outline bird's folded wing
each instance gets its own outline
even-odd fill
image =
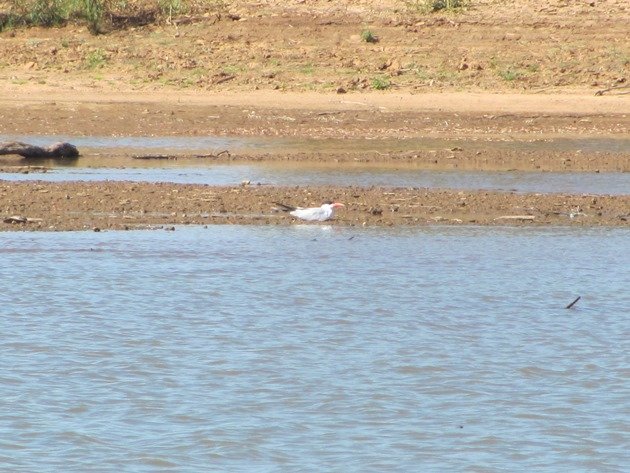
[[[278,206],[280,210],[287,212],[295,211],[298,208],[291,206],[278,202],[274,202],[272,203]]]
[[[311,221],[323,221],[329,219],[330,215],[326,213],[323,209],[319,208],[299,208],[289,213],[292,215],[301,219]]]

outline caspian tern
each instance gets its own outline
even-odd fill
[[[274,202],[281,210],[287,212],[291,215],[300,219],[310,221],[324,221],[332,219],[334,215],[335,208],[345,207],[344,204],[336,202],[329,202],[325,203],[319,207],[307,208],[289,206],[278,202]]]

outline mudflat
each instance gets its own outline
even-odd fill
[[[275,137],[309,141],[309,146],[268,150],[206,150],[212,162],[265,162],[318,163],[333,166],[392,166],[439,170],[595,172],[630,172],[629,131],[630,95],[626,94],[630,52],[626,37],[630,11],[625,2],[610,0],[597,2],[507,2],[471,1],[461,12],[429,14],[410,9],[413,2],[260,2],[256,5],[227,1],[220,11],[192,13],[160,22],[117,29],[94,36],[83,25],[6,30],[0,34],[0,135]],[[312,207],[332,198],[347,205],[335,216],[335,223],[350,225],[487,224],[514,225],[629,225],[630,197],[384,188],[243,186],[230,187],[137,183],[58,183],[2,181],[0,173],[0,216],[31,219],[21,223],[0,223],[0,229],[56,229],[125,228],[186,223],[289,223],[294,220],[273,210],[273,201]],[[1,156],[1,172],[33,172],[33,166],[54,167],[54,162],[37,163],[14,156]],[[408,144],[418,139],[444,140],[449,145],[416,148]],[[132,166],[139,166],[131,152],[117,151]],[[378,41],[364,42],[361,34],[369,29]],[[173,150],[163,150],[173,157],[190,158]],[[93,160],[94,150],[84,149],[82,155]],[[328,146],[331,141],[351,144],[344,147]]]

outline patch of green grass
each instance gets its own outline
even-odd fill
[[[26,19],[28,23],[41,26],[56,26],[62,24],[66,18],[65,6],[66,0],[36,0],[30,7]]]
[[[43,40],[38,38],[28,38],[25,43],[27,47],[31,48],[35,48],[42,44]]]
[[[534,74],[538,72],[539,72],[540,68],[538,64],[529,64],[526,66],[527,72]]]
[[[158,0],[158,7],[161,13],[168,18],[169,23],[175,14],[175,16],[186,13],[188,11],[188,7],[185,0]]]
[[[233,75],[241,73],[245,70],[244,69],[243,67],[238,65],[227,65],[222,68],[222,72],[226,74]]]
[[[100,20],[105,9],[105,4],[110,0],[14,0],[10,14],[0,17],[0,29],[4,28],[8,25],[16,27],[21,26],[35,26],[52,27],[61,25],[67,22],[69,18],[87,20],[89,25],[92,23]]]
[[[314,71],[314,67],[312,64],[308,64],[303,66],[298,69],[300,73],[307,75],[313,75]]]
[[[608,48],[607,52],[611,59],[612,60],[620,64],[624,67],[630,65],[630,55],[626,51],[622,50],[615,46],[612,46]]]
[[[366,29],[361,32],[361,37],[362,41],[369,43],[374,43],[378,42],[378,38],[370,29]]]
[[[197,82],[197,80],[191,77],[186,77],[174,82],[175,83],[179,86],[185,88],[189,88],[195,86]]]
[[[385,90],[391,87],[391,83],[389,79],[383,76],[379,76],[374,78],[371,81],[371,85],[374,90]]]
[[[406,0],[405,2],[408,8],[411,10],[423,13],[430,13],[443,11],[450,12],[455,12],[464,8],[467,4],[469,0]]]
[[[179,84],[179,82],[178,81],[171,78],[165,77],[160,77],[157,82],[162,85],[165,86],[175,86]]]
[[[106,8],[103,0],[70,0],[73,4],[73,10],[81,13],[87,22],[89,31],[94,34],[98,34],[102,32],[102,25],[101,25],[103,17],[106,12]]]
[[[498,71],[498,75],[504,80],[510,82],[523,78],[525,75],[522,71],[508,67],[509,68]]]
[[[48,27],[60,25],[69,22],[86,22],[90,31],[94,34],[103,33],[108,19],[115,15],[124,17],[128,15],[132,17],[137,14],[138,3],[146,3],[145,7],[154,12],[159,13],[154,18],[166,17],[170,20],[172,16],[185,14],[193,11],[199,13],[223,11],[227,8],[225,0],[147,0],[143,2],[137,2],[126,0],[13,0],[7,3],[12,5],[7,13],[0,13],[0,31],[9,27],[32,26],[41,26]]]
[[[85,64],[86,68],[91,69],[98,69],[102,68],[106,64],[107,60],[105,53],[102,49],[95,49],[87,54],[85,58]]]
[[[19,19],[16,15],[8,13],[0,13],[0,32],[19,26]]]
[[[457,73],[450,69],[440,69],[436,71],[434,76],[436,80],[440,81],[441,82],[449,82],[451,83],[456,81],[458,77]]]

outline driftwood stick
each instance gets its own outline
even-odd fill
[[[220,76],[213,81],[214,84],[220,84],[224,82],[226,82],[235,78],[237,77],[234,75],[223,75],[221,76]]]
[[[494,220],[514,220],[529,221],[533,221],[535,220],[535,216],[531,215],[508,215],[504,216],[500,216],[495,218]]]
[[[630,85],[623,85],[619,86],[614,86],[604,89],[599,90],[594,94],[597,96],[602,96],[606,93],[615,90],[622,89],[630,87]],[[626,93],[621,94],[622,95]]]
[[[46,147],[41,147],[19,142],[0,142],[0,155],[9,155],[13,154],[21,156],[28,159],[43,158],[75,158],[79,156],[79,151],[75,146],[69,143],[62,142],[58,142]]]
[[[581,296],[578,296],[575,300],[568,305],[567,304],[566,309],[569,309],[573,307],[581,298]]]
[[[228,150],[224,150],[215,154],[206,154],[194,155],[195,158],[218,158],[224,155],[228,157],[232,157],[231,156]]]
[[[174,160],[178,159],[178,157],[174,155],[161,154],[158,154],[154,155],[136,155],[132,156],[132,159],[145,160],[170,160],[168,159]]]
[[[133,159],[146,160],[153,160],[167,159],[176,160],[180,158],[184,159],[187,158],[220,158],[221,156],[225,156],[229,158],[231,156],[228,150],[224,150],[220,152],[215,154],[207,154],[185,155],[173,155],[167,154],[145,155],[136,155],[132,156]]]

